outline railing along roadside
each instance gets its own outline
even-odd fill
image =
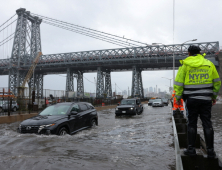
[[[172,115],[173,130],[174,134],[174,143],[175,149],[176,163],[176,170],[183,170],[183,166],[181,157],[180,152],[180,150],[178,138],[177,131],[174,118]]]

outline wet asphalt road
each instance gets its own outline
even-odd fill
[[[10,169],[15,170],[52,170],[70,169],[89,170],[119,170],[117,169],[126,170],[124,169],[131,170],[137,169],[144,170],[172,170],[175,165],[175,154],[173,145],[172,126],[170,110],[172,107],[168,106],[157,108],[153,108],[146,104],[144,107],[144,112],[140,115],[129,117],[124,116],[116,118],[114,113],[114,109],[99,111],[99,126],[94,129],[90,129],[82,131],[74,135],[58,136],[43,136],[31,134],[19,134],[15,131],[19,124],[19,123],[8,124],[0,125],[0,170],[6,170]]]

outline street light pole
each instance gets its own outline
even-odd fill
[[[173,78],[170,79],[165,77],[161,77],[169,80],[170,80],[170,93],[172,94],[171,81]]]

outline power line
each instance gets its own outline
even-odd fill
[[[123,90],[119,88],[117,84],[116,85],[121,91]]]
[[[127,46],[133,46],[131,45],[138,46],[137,44],[130,43],[114,38],[102,35],[102,34],[92,32],[83,30],[75,27],[64,25],[60,25],[55,22],[50,21],[46,20],[48,21],[44,21],[42,22],[48,24],[62,28],[65,28],[75,30],[76,33],[79,33],[87,36],[90,35],[99,37],[107,39],[110,41],[113,41],[114,42],[123,44]],[[94,36],[93,38],[95,38]]]
[[[0,44],[1,47],[3,45],[9,41],[15,37],[13,37],[11,38],[2,44]]]
[[[140,44],[147,45],[145,46],[149,45],[146,43],[142,43],[144,42],[137,41],[130,39],[115,35],[108,33],[93,29],[81,26],[74,24],[73,24],[66,22],[51,18],[36,14],[32,13],[32,14],[37,16],[46,20],[50,20],[55,22],[59,22],[63,24],[67,24],[77,27],[81,28],[81,30],[86,29],[83,31],[87,30],[92,32],[93,31],[97,33],[99,32],[100,33],[104,34],[118,38],[119,38],[129,41]]]
[[[15,34],[15,32],[13,33],[6,38],[0,42],[0,45],[2,43],[10,37]]]
[[[94,38],[104,41],[117,45],[124,47],[128,48],[127,47],[127,46],[117,43],[106,40],[104,38],[100,38],[96,36],[86,34],[82,33],[80,33],[80,34],[88,36]],[[80,32],[74,30],[70,28],[67,28],[63,26],[58,25],[44,21],[43,22],[48,24],[51,25],[61,28],[63,28],[63,29],[78,33]]]
[[[85,30],[76,26],[77,25],[73,25],[68,23],[63,24],[62,22],[63,27],[65,24],[65,26],[74,28],[75,29],[79,30],[86,33],[95,34],[100,36],[104,36],[104,37],[118,41],[122,42],[120,43],[125,43],[129,46],[131,45],[140,46],[137,44],[135,44],[131,42],[127,42],[128,40],[126,42],[122,40],[115,38],[105,35],[101,35],[105,33],[100,33],[98,30],[97,32],[89,30]],[[46,18],[45,20],[49,22],[52,22],[57,24],[61,24],[61,23],[60,21],[56,21],[49,19]],[[121,39],[123,39],[122,36]]]
[[[85,77],[83,76],[85,79],[94,84],[96,84],[96,83],[89,80]]]
[[[0,32],[7,28],[9,26],[16,21],[18,20],[16,19],[13,21],[5,27],[4,28],[0,30]]]
[[[0,26],[1,27],[14,17],[16,14],[15,14],[5,22]]]

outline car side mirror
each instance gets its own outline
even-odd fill
[[[77,115],[79,113],[75,111],[71,111],[70,114],[71,115]]]
[[[119,106],[119,103],[116,104]]]

